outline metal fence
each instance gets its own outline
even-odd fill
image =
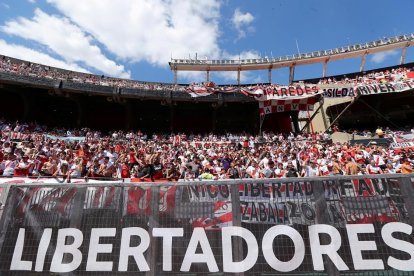
[[[219,275],[235,273],[242,275],[300,275],[304,274],[321,275],[412,275],[414,268],[414,243],[412,231],[414,224],[413,175],[378,175],[374,176],[345,176],[305,179],[301,178],[254,180],[208,181],[136,184],[132,183],[105,184],[87,183],[65,184],[13,184],[0,187],[1,218],[0,223],[0,275],[10,275],[68,274],[75,275],[202,275],[212,273]]]

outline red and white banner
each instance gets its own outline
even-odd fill
[[[313,107],[316,102],[315,97],[308,97],[308,98],[288,100],[273,100],[263,101],[259,102],[259,111],[261,115],[269,114],[278,112],[295,111],[309,111],[313,110]]]
[[[353,97],[357,95],[371,95],[387,93],[395,93],[402,92],[414,89],[414,80],[410,78],[399,81],[389,81],[382,83],[381,80],[366,81],[358,84],[345,84],[337,83],[316,85],[312,84],[306,85],[289,86],[267,85],[260,85],[240,87],[234,86],[227,86],[218,87],[212,82],[191,85],[187,88],[187,92],[191,94],[192,97],[207,96],[215,93],[240,92],[244,95],[254,97],[257,101],[280,100],[302,99],[319,95],[328,98],[349,97]]]
[[[192,84],[185,90],[193,97],[207,96],[215,93],[231,93],[239,91],[238,87],[228,86],[216,86],[215,83],[210,81],[205,83],[199,84]]]
[[[392,143],[390,146],[391,148],[395,150],[408,149],[414,149],[414,142],[402,142],[398,143]]]
[[[21,141],[30,140],[28,139],[35,141],[41,141],[47,136],[43,134],[31,133],[32,134],[22,132],[8,131],[1,131],[0,134],[2,139],[6,140]]]
[[[187,92],[193,97],[207,96],[213,94],[214,92],[214,90],[209,88],[209,87],[202,85],[191,85],[186,89],[186,93]]]
[[[406,80],[404,81],[390,82],[386,83],[372,84],[362,84],[355,86],[355,90],[356,94],[361,95],[374,95],[388,93],[396,93],[403,92],[414,89],[414,81],[412,80]]]
[[[332,85],[326,84],[328,85],[322,85],[318,86],[323,90],[323,97],[326,98],[336,98],[351,97],[355,97],[356,93],[356,92],[353,85],[351,84],[345,85],[347,84],[341,85]]]
[[[394,137],[394,142],[396,143],[413,142],[414,142],[414,135],[413,133],[409,133],[407,134],[400,134],[395,136],[397,137]]]
[[[267,86],[243,87],[241,87],[241,93],[250,96],[255,97],[255,99],[259,101],[276,100],[283,100],[302,99],[318,95],[325,92],[315,85],[295,86],[277,86],[269,85]]]

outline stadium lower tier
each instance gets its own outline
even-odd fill
[[[160,133],[172,132],[201,133],[214,132],[218,134],[231,132],[236,133],[245,132],[252,133],[259,133],[260,129],[259,105],[257,101],[245,102],[207,102],[197,98],[184,101],[168,103],[168,99],[164,100],[144,100],[137,98],[122,98],[116,101],[110,96],[93,95],[86,93],[69,93],[58,95],[51,90],[29,87],[9,85],[2,85],[0,91],[3,105],[0,109],[0,116],[10,121],[14,120],[33,121],[52,127],[80,128],[85,127],[105,131],[122,129],[127,130],[139,130],[149,133],[155,132]],[[361,96],[344,112],[350,102],[334,105],[325,104],[327,118],[326,127],[339,116],[336,122],[340,129],[372,130],[378,126],[399,129],[412,126],[414,119],[414,91],[409,91],[402,93],[390,93],[378,95]],[[282,132],[299,131],[299,121],[305,121],[312,115],[312,111],[304,118],[298,119],[298,111],[290,111],[266,114],[261,130],[266,131]],[[316,127],[320,130],[325,129]]]
[[[0,88],[3,105],[0,111],[0,116],[10,120],[34,121],[52,127],[86,127],[105,131],[123,129],[139,129],[147,133],[156,132],[172,132],[201,133],[214,132],[218,133],[231,132],[241,132],[258,133],[260,125],[258,102],[232,103],[225,103],[221,104],[192,101],[188,102],[175,102],[168,104],[164,101],[132,99],[123,99],[119,102],[115,102],[110,98],[102,96],[92,96],[84,94],[67,94],[63,96],[52,95],[46,90],[30,88]],[[292,130],[292,117],[297,118],[298,112],[285,112],[276,114],[271,114],[267,116],[262,129],[267,131],[288,132]]]

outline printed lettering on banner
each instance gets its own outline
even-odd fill
[[[229,226],[219,229],[221,238],[214,241],[210,240],[204,228],[195,228],[189,233],[185,233],[190,230],[182,227],[170,228],[155,227],[150,230],[141,227],[105,228],[78,229],[74,228],[50,228],[38,229],[37,234],[39,238],[34,242],[28,233],[30,230],[23,227],[16,229],[17,234],[8,256],[7,262],[2,263],[2,271],[17,272],[40,272],[44,275],[52,273],[91,272],[140,272],[151,271],[147,254],[149,248],[159,248],[150,243],[157,241],[161,245],[158,258],[162,265],[156,267],[154,272],[189,272],[193,264],[203,264],[197,267],[197,271],[205,273],[219,272],[232,273],[250,272],[258,264],[259,256],[265,260],[260,262],[260,271],[274,272],[310,272],[325,271],[328,265],[323,256],[331,260],[332,264],[339,271],[353,272],[370,270],[374,273],[386,270],[390,272],[402,271],[409,272],[414,271],[414,245],[411,239],[405,239],[413,233],[412,225],[400,222],[392,222],[385,224],[347,224],[345,230],[341,232],[332,225],[324,224],[308,225],[306,230],[286,225],[275,225],[262,232],[258,233],[243,227]],[[280,255],[274,253],[277,246],[277,239],[282,237],[288,239],[290,245],[283,244],[283,250],[288,250],[292,252],[289,259],[279,259]],[[243,258],[234,261],[235,242],[240,239],[243,243]],[[184,250],[182,258],[172,258],[177,253],[174,249],[178,244]],[[386,258],[382,257],[384,252],[397,252]],[[306,271],[300,268],[306,263],[311,264]],[[215,257],[213,250],[221,255],[221,260]],[[35,250],[32,254],[24,254],[28,249]],[[323,236],[327,237],[330,242],[323,241]],[[183,236],[191,236],[185,242]],[[46,260],[52,258],[48,265]],[[369,251],[370,257],[365,256]]]
[[[285,106],[283,105],[277,105],[276,108],[277,108],[277,112],[284,112],[285,107],[284,109]]]

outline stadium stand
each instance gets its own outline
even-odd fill
[[[181,275],[204,275],[208,272],[241,273],[260,275],[294,271],[298,274],[339,275],[344,271],[389,275],[412,270],[412,227],[414,223],[413,185],[414,159],[414,130],[410,114],[412,98],[412,64],[362,73],[312,80],[297,81],[289,86],[273,84],[228,85],[220,86],[211,82],[176,85],[117,79],[62,70],[7,57],[0,59],[0,87],[3,103],[0,115],[0,162],[0,271],[6,274],[12,270],[17,273],[73,273],[81,275],[95,275],[104,271],[111,275],[144,272],[149,275]],[[336,97],[351,98],[348,102],[329,107],[327,115],[333,119],[348,109],[345,118],[330,127],[331,131],[299,131],[299,112],[306,113],[311,123],[309,105],[321,105]],[[280,97],[279,93],[289,96],[317,92],[316,96],[300,99],[276,100],[277,106],[269,100],[257,101],[258,97]],[[379,267],[359,265],[355,253],[363,261],[384,264]],[[396,110],[404,111],[405,120],[395,120],[390,114]],[[372,118],[373,110],[387,117],[380,123]],[[193,262],[183,269],[188,254],[194,255]],[[382,102],[387,104],[386,110],[368,105]],[[363,126],[361,112],[367,113],[368,127]],[[207,254],[211,256],[210,261],[196,261]],[[408,126],[398,127],[395,123],[407,122]],[[248,259],[251,265],[239,265]],[[360,96],[364,101],[354,103]],[[256,256],[248,257],[254,251]]]
[[[69,182],[71,178],[89,177],[110,179],[117,178],[138,178],[143,181],[166,180],[218,179],[308,177],[347,174],[345,175],[396,173],[413,173],[414,155],[412,143],[408,142],[408,146],[400,147],[396,144],[390,145],[333,143],[329,135],[320,133],[314,134],[287,134],[265,133],[261,136],[244,134],[210,135],[176,134],[165,135],[155,134],[150,136],[139,131],[132,132],[114,131],[107,135],[88,129],[75,130],[67,129],[57,129],[49,130],[45,127],[36,124],[12,123],[1,121],[0,126],[2,138],[0,145],[0,172],[3,176],[62,177]],[[414,139],[414,133],[408,133],[378,129],[375,134],[363,133],[367,138],[374,136],[400,142]]]

